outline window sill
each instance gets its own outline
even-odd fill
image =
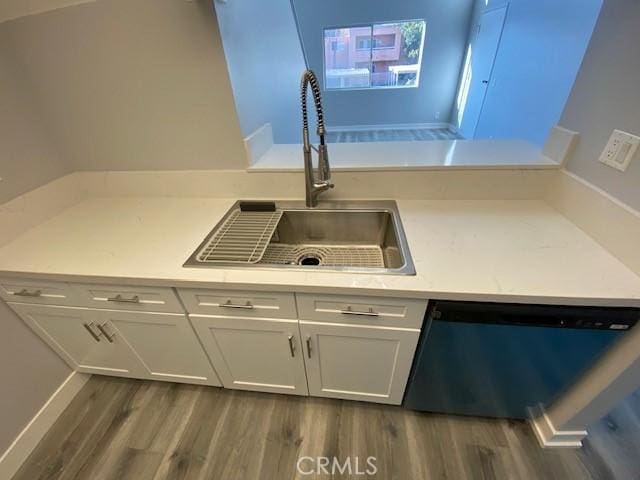
[[[477,169],[560,169],[561,165],[542,154],[539,148],[525,141],[519,140],[435,140],[431,141],[341,143],[329,143],[329,155],[332,171],[371,171]],[[292,144],[274,144],[256,161],[248,168],[248,172],[274,171],[293,172],[303,170],[302,145]]]

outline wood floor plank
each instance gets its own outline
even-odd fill
[[[106,410],[95,413],[100,415],[96,423],[96,427],[92,429],[81,448],[65,468],[60,478],[65,480],[70,479],[105,478],[100,473],[106,458],[112,449],[120,449],[120,436],[126,436],[130,423],[130,417],[135,411],[135,399],[140,389],[145,386],[145,382],[131,381],[126,385],[127,387],[123,395],[116,401],[111,402]]]
[[[458,445],[455,441],[449,420],[445,415],[416,412],[406,412],[407,419],[408,433],[411,439],[410,459],[413,469],[413,479],[442,479],[463,480],[467,478],[467,474],[464,468],[462,454]]]
[[[296,463],[301,453],[301,447],[304,439],[303,424],[305,402],[298,397],[291,396],[277,401],[268,421],[268,428],[266,432],[265,444],[260,462],[259,471],[267,478],[282,478],[293,479],[297,476]]]
[[[415,412],[397,407],[337,400],[235,391],[211,387],[130,380],[94,376],[73,400],[15,476],[16,480],[61,479],[101,480],[106,479],[165,480],[344,479],[417,480],[535,479],[640,480],[640,396],[635,395],[595,426],[582,449],[541,449],[528,424],[521,421],[498,420]],[[315,467],[317,457],[336,458],[341,468],[330,474],[304,475],[296,469],[299,457],[311,458],[301,466]],[[367,457],[375,457],[376,475],[361,475],[367,467]],[[357,457],[360,472],[355,471]],[[350,461],[351,472],[344,466]]]
[[[602,459],[602,462],[606,463],[617,478],[640,479],[640,422],[637,415],[636,403],[638,392],[617,407],[608,415],[590,427],[590,434],[584,442],[585,448],[591,451],[590,458],[596,456]]]
[[[220,426],[232,401],[233,396],[227,391],[219,389],[200,387],[193,407],[190,411],[180,435],[176,435],[177,440],[168,448],[163,464],[154,478],[161,479],[191,479],[206,478],[206,471],[210,464],[208,460],[209,456],[216,456],[211,444],[216,442],[221,431]]]
[[[96,381],[90,380],[75,398],[40,443],[36,449],[14,477],[16,479],[32,480],[39,479],[54,479],[73,478],[75,472],[80,469],[85,460],[90,457],[101,435],[101,430],[113,422],[112,410],[119,408],[126,399],[131,389],[131,381],[117,378],[104,377]]]
[[[221,420],[220,430],[221,434],[213,447],[214,460],[209,467],[206,478],[241,480],[260,477],[259,467],[265,445],[270,417],[278,400],[276,395],[264,394],[249,392],[234,391],[230,400],[234,405]]]
[[[136,480],[153,478],[160,465],[163,455],[157,452],[141,450],[126,447],[119,456],[117,464],[113,466],[113,469],[110,474],[110,478],[121,480]]]

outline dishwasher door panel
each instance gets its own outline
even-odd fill
[[[420,345],[404,403],[405,407],[418,410],[481,416],[511,418],[524,418],[528,416],[527,408],[542,404],[547,406],[605,351],[621,333],[617,331],[455,322],[431,320],[425,326],[428,330]]]

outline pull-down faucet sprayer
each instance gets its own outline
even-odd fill
[[[303,127],[303,151],[305,174],[306,200],[306,207],[316,207],[318,202],[317,197],[326,190],[335,187],[331,181],[331,176],[327,146],[325,142],[325,130],[319,82],[312,70],[306,70],[303,74],[301,80],[301,100]],[[317,133],[319,137],[319,144],[317,148],[310,144],[307,109],[307,86],[311,87],[317,119]],[[317,180],[313,168],[312,149],[318,153],[318,177]]]

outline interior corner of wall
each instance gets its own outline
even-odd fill
[[[266,123],[243,139],[249,165],[250,166],[256,163],[274,144],[272,127],[270,123]]]
[[[568,129],[559,125],[556,125],[551,129],[543,147],[542,153],[546,156],[560,165],[565,166],[568,160],[573,153],[579,137],[579,133]]]

